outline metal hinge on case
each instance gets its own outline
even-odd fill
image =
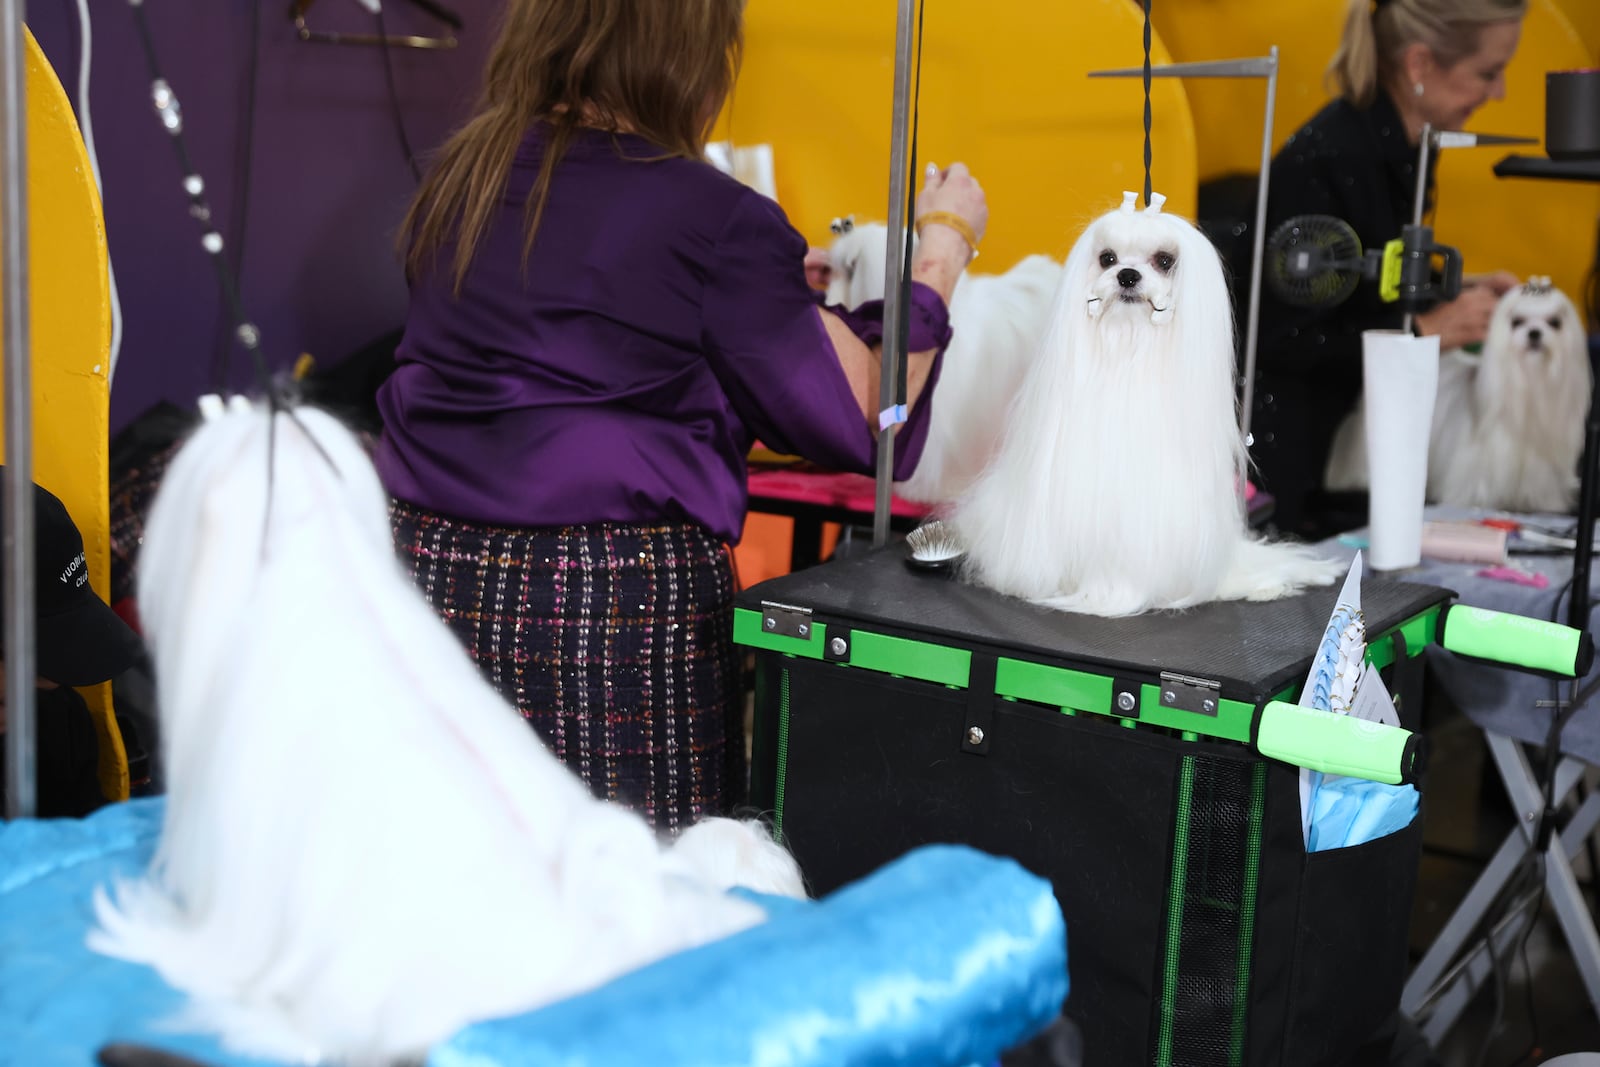
[[[1170,672],[1160,672],[1160,706],[1178,709],[1211,716],[1217,716],[1220,700],[1220,683],[1210,680],[1186,676]]]
[[[795,637],[801,639],[809,639],[812,631],[812,610],[807,608],[762,601],[762,630],[768,634]]]

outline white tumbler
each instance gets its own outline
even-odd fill
[[[1430,430],[1437,389],[1439,362],[1439,337],[1416,337],[1405,331],[1371,330],[1363,332],[1363,356],[1366,440],[1370,485],[1370,509],[1368,563],[1375,570],[1392,571],[1420,564]]]

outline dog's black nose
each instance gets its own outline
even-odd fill
[[[1541,343],[1542,331],[1536,328],[1528,330],[1528,340],[1531,346],[1537,346]]]
[[[1137,286],[1143,278],[1139,271],[1133,268],[1125,268],[1118,272],[1117,278],[1119,285],[1125,288],[1132,288]]]

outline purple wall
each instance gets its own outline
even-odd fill
[[[414,185],[399,145],[379,48],[300,42],[288,16],[288,0],[146,0],[158,58],[182,106],[185,137],[221,231],[235,233],[252,10],[259,10],[259,70],[242,291],[247,314],[261,327],[263,348],[275,367],[287,367],[305,350],[326,366],[402,323],[406,295],[391,241]],[[124,337],[110,405],[113,432],[162,398],[184,405],[214,386],[212,368],[224,317],[215,275],[188,211],[176,155],[149,102],[149,79],[128,0],[88,0],[93,22],[92,121],[104,184],[108,235],[124,316]],[[474,94],[502,0],[445,0],[466,22],[459,49],[443,52],[390,49],[398,97],[412,146],[421,154],[436,145],[462,117]],[[75,102],[80,38],[73,0],[32,0],[28,23]],[[355,32],[371,30],[374,19],[353,0],[318,0],[307,19],[313,27]],[[443,29],[408,0],[385,0],[388,30],[429,35]],[[252,377],[236,349],[232,385],[247,387]]]

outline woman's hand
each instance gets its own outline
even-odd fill
[[[919,240],[912,267],[913,277],[935,289],[948,304],[956,283],[986,233],[988,214],[986,194],[964,164],[956,163],[943,171],[930,162],[925,175],[925,183],[916,200],[914,225],[919,225]],[[959,226],[929,219],[925,224],[919,221],[934,213],[943,213],[961,220],[970,230],[971,243]]]
[[[986,230],[989,209],[982,189],[963,164],[954,164],[944,172],[931,163],[916,202],[916,219],[934,211],[951,213],[972,230],[972,246],[958,226],[931,222],[922,227],[912,265],[912,278],[933,288],[948,305],[960,277]],[[818,311],[870,430],[876,434],[882,348],[869,348],[836,316],[823,308]],[[936,351],[909,352],[907,366],[907,405],[916,404],[929,376]],[[805,257],[809,280],[824,260],[813,252]]]
[[[1515,275],[1507,271],[1502,270],[1485,274],[1466,275],[1463,280],[1463,289],[1481,287],[1486,287],[1492,290],[1498,298],[1507,292],[1521,285],[1521,280]]]
[[[940,212],[952,214],[962,219],[971,227],[974,238],[980,243],[985,234],[988,220],[988,208],[984,191],[965,165],[959,162],[942,171],[933,163],[928,164],[925,174],[925,184],[916,198],[915,213],[918,220],[929,213]]]
[[[1469,288],[1465,288],[1457,298],[1416,316],[1417,327],[1423,335],[1437,335],[1440,339],[1440,347],[1442,351],[1482,342],[1487,335],[1491,319],[1500,297],[1490,285],[1479,285]]]
[[[829,249],[813,247],[809,248],[804,260],[805,274],[808,285],[814,290],[826,290],[831,279],[831,258]]]

